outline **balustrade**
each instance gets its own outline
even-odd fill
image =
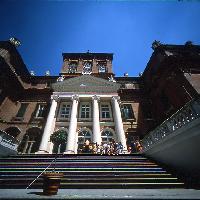
[[[12,136],[2,131],[0,133],[0,145],[1,145],[8,148],[16,151],[19,143],[19,141]]]
[[[175,131],[180,128],[187,125],[189,123],[200,117],[200,99],[193,99],[184,106],[161,124],[161,125],[156,128],[147,135],[145,136],[141,142],[143,149],[144,150],[148,149],[150,146],[156,143],[169,135],[173,134],[174,132]]]

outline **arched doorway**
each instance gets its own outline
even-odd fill
[[[37,128],[39,127],[34,127],[29,129],[28,129],[21,142],[18,148],[18,152],[25,153],[29,154],[34,153],[39,150],[39,147],[41,139],[42,134],[41,129]]]
[[[77,141],[78,147],[77,146],[78,153],[81,153],[83,149],[83,147],[85,143],[87,140],[91,143],[92,141],[92,133],[90,129],[85,127],[81,129],[78,134],[78,143]]]
[[[58,154],[56,153],[61,153],[65,152],[67,140],[68,134],[68,130],[64,128],[61,128],[59,129],[53,133],[56,137],[57,134],[57,137],[61,138],[61,141],[63,142],[56,143],[58,142],[53,142],[54,146],[53,144],[53,149],[52,153]]]
[[[18,138],[16,137],[22,132],[18,129],[20,128],[14,127],[10,127],[6,129],[5,128],[5,132],[10,135],[14,137],[14,138]]]
[[[103,130],[101,134],[102,142],[102,144],[108,143],[113,141],[114,139],[116,141],[115,133],[113,129],[109,128],[107,128]]]

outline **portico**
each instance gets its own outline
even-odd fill
[[[101,124],[105,120],[100,117],[101,102],[105,103],[110,104],[112,108],[111,112],[113,113],[113,117],[108,119],[113,123],[116,136],[116,142],[121,142],[125,150],[127,149],[126,142],[125,134],[123,129],[123,125],[121,115],[119,104],[119,97],[116,93],[110,94],[100,94],[96,95],[92,94],[70,94],[59,92],[55,92],[52,96],[52,100],[50,109],[44,131],[38,154],[39,153],[52,153],[50,139],[51,134],[55,131],[56,120],[59,116],[60,110],[59,112],[61,102],[67,102],[67,103],[71,102],[70,113],[69,119],[65,122],[62,122],[62,124],[65,123],[68,128],[68,139],[66,144],[66,148],[64,153],[69,154],[73,154],[77,153],[77,149],[78,133],[77,124],[80,123],[84,124],[84,121],[87,121],[87,124],[91,124],[92,128],[92,143],[101,144],[102,140],[101,129]],[[88,119],[86,118],[82,118],[79,115],[79,110],[81,109],[80,104],[82,102],[87,102],[91,102],[91,106],[88,111],[91,112],[92,117]]]

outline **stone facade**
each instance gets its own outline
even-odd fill
[[[118,142],[122,142],[126,151],[132,141],[142,138],[146,134],[179,109],[186,103],[199,95],[199,81],[200,47],[195,45],[190,46],[184,45],[154,45],[154,51],[142,76],[138,77],[115,77],[112,68],[113,54],[103,53],[63,53],[63,64],[59,76],[31,76],[15,46],[9,42],[0,42],[0,121],[0,130],[4,131],[18,139],[20,143],[18,151],[22,153],[51,153],[55,152],[54,144],[50,141],[50,137],[56,130],[64,130],[68,136],[68,142],[62,146],[63,152],[67,153],[79,153],[79,149],[82,143],[87,139],[99,143],[108,141],[112,138]]]

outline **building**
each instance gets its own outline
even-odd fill
[[[115,77],[112,67],[113,53],[63,53],[63,64],[59,76],[50,76],[48,71],[45,76],[35,76],[33,72],[29,73],[16,47],[16,39],[9,41],[4,41],[0,42],[0,119],[0,129],[15,138],[19,141],[18,153],[70,153],[76,154],[81,152],[83,144],[88,140],[92,143],[100,144],[109,142],[113,139],[117,142],[122,142],[125,153],[129,145],[133,142],[142,138],[186,104],[192,100],[199,97],[199,90],[200,75],[199,71],[200,61],[200,47],[189,42],[184,45],[164,45],[157,41],[153,43],[152,47],[154,51],[142,75],[138,77],[129,77],[127,73],[122,77]],[[53,144],[50,140],[51,135],[61,129],[66,133],[67,141],[63,141],[60,145]]]

